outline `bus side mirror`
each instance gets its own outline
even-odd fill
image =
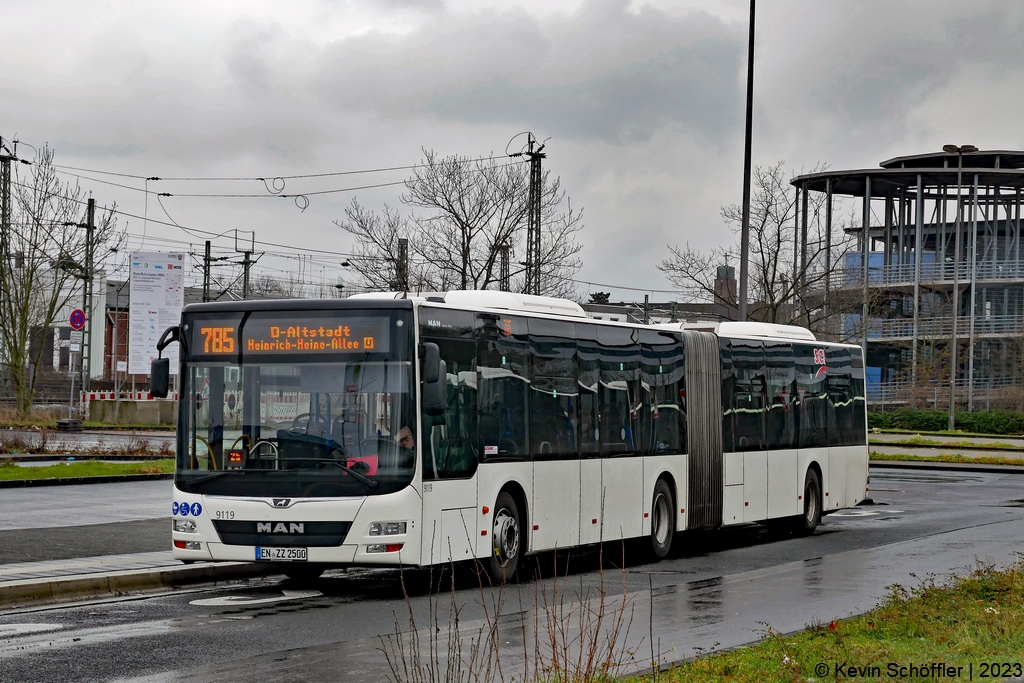
[[[179,327],[175,326],[165,330],[157,344],[158,358],[151,360],[150,383],[150,394],[156,398],[166,398],[169,392],[170,360],[162,357],[162,350],[171,343],[179,341]]]
[[[421,396],[423,411],[427,416],[436,417],[443,415],[447,406],[446,377],[446,363],[440,359],[439,347],[434,343],[427,342],[422,345],[422,361],[421,366],[422,392]]]
[[[166,398],[169,391],[169,380],[170,360],[167,358],[156,358],[151,361],[150,382],[150,394],[156,398]]]

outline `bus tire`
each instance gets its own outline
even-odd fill
[[[654,489],[651,513],[651,542],[654,555],[659,559],[667,557],[671,549],[675,533],[675,517],[674,513],[675,507],[673,496],[670,488],[664,479],[659,479]]]
[[[797,520],[795,526],[796,532],[803,535],[808,535],[814,532],[821,520],[821,486],[818,473],[813,469],[809,469],[806,476],[803,498],[804,504],[804,512]]]
[[[488,572],[495,583],[499,585],[509,582],[514,576],[523,552],[523,527],[519,510],[514,498],[507,492],[503,491],[498,496],[494,506],[491,531],[491,550],[487,563]]]

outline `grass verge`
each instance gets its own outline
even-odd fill
[[[991,438],[995,437],[1018,438],[1024,437],[1024,435],[1010,434],[1002,434],[973,432],[958,430],[942,430],[934,431],[893,428],[870,428],[869,433],[880,433],[897,434],[943,436],[970,437],[976,437]]]
[[[982,565],[941,585],[932,577],[909,589],[896,584],[878,607],[861,617],[809,625],[804,632],[784,637],[766,626],[759,644],[726,652],[702,656],[656,675],[658,681],[683,681],[700,683],[713,681],[760,682],[835,681],[852,677],[882,680],[977,680],[1021,675],[1024,664],[1024,568],[1019,561],[1004,570]],[[923,677],[908,667],[929,666],[942,663],[944,675],[931,668]],[[655,680],[654,676],[624,678],[630,683]]]
[[[12,463],[0,464],[0,481],[100,476],[169,473],[173,472],[174,460],[169,458],[142,463],[110,463],[91,461],[64,463],[56,465],[36,467],[22,467]]]
[[[921,435],[916,434],[909,438],[890,441],[869,440],[869,445],[892,446],[908,446],[941,447],[964,449],[998,450],[1013,451],[1024,451],[1024,446],[1016,445],[998,441],[992,442],[977,442],[964,439],[953,441],[944,441],[922,437]]]
[[[1024,466],[1024,457],[1004,456],[988,456],[968,457],[958,454],[944,454],[924,456],[898,453],[879,453],[870,451],[870,460],[931,462],[977,464],[1002,465],[1019,465]]]

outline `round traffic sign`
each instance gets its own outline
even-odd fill
[[[84,328],[86,321],[85,313],[80,309],[76,309],[71,313],[69,321],[72,329],[77,330]]]

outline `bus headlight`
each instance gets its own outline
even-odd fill
[[[188,519],[173,519],[173,529],[175,532],[188,533],[196,533],[196,525],[195,521]]]
[[[369,532],[369,536],[392,535],[396,535],[405,534],[407,530],[407,522],[375,522],[370,525]]]

